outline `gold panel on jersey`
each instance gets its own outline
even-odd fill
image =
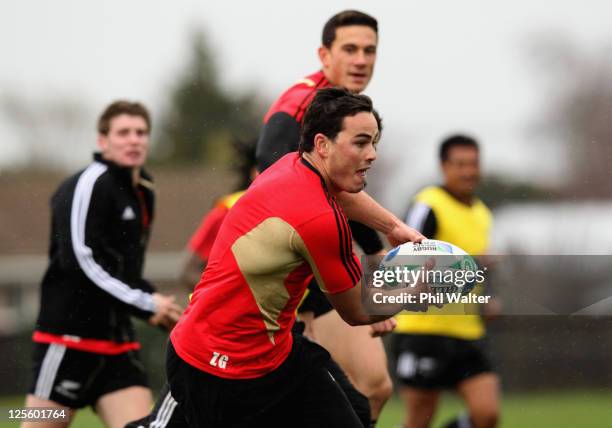
[[[315,82],[308,78],[304,78],[299,80],[294,84],[296,85],[300,84],[304,84],[308,86],[309,87],[313,87],[315,86]]]
[[[283,283],[290,273],[305,261],[293,249],[291,244],[292,236],[297,234],[292,226],[280,218],[272,217],[265,220],[253,229],[238,239],[232,246],[232,252],[244,278],[249,286],[261,313],[271,342],[274,344],[274,333],[279,330],[278,317],[290,298],[289,294]]]
[[[327,293],[327,288],[326,290],[325,284],[321,275],[317,268],[317,266],[309,252],[307,246],[299,235],[300,234],[295,233],[293,237],[292,242],[293,248],[305,258],[309,264],[312,270],[317,283],[319,287],[323,292]]]

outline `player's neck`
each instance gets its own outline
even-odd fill
[[[329,82],[330,85],[334,87],[338,87],[342,86],[340,83],[336,82],[333,81],[330,75],[330,72],[324,68],[321,70],[324,75],[325,79]],[[359,94],[362,92],[358,92],[350,90],[348,91],[354,94]]]
[[[302,158],[312,166],[319,174],[323,180],[325,184],[327,190],[331,195],[336,196],[340,192],[332,183],[326,170],[325,165],[322,159],[321,159],[311,153],[307,152],[302,154]]]
[[[468,206],[472,206],[474,202],[474,198],[475,200],[474,194],[467,194],[459,192],[456,191],[452,189],[445,185],[441,187],[454,198],[463,204]]]
[[[329,70],[322,68],[321,70],[325,78],[329,83],[330,85],[335,86],[337,85],[332,81]]]
[[[132,170],[132,183],[134,187],[137,187],[140,177],[140,168],[138,167],[134,167]]]

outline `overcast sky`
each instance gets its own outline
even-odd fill
[[[94,142],[93,123],[100,108],[117,97],[142,100],[159,112],[175,76],[187,59],[189,35],[194,28],[205,28],[222,71],[224,84],[237,90],[256,86],[271,99],[295,80],[319,68],[316,52],[323,23],[334,13],[345,8],[357,8],[378,17],[380,29],[379,55],[374,78],[367,91],[384,117],[386,127],[381,153],[391,164],[414,172],[405,179],[435,173],[435,145],[444,135],[457,130],[469,131],[482,139],[487,170],[551,181],[562,166],[561,158],[545,139],[528,140],[527,127],[546,106],[543,76],[534,73],[525,53],[538,34],[554,32],[574,41],[579,48],[594,50],[612,39],[610,24],[612,5],[603,1],[561,1],[513,2],[463,1],[396,2],[334,1],[301,3],[284,1],[224,2],[176,0],[172,2],[53,0],[9,0],[0,4],[0,95],[9,92],[33,101],[67,96],[83,100],[93,110],[85,112],[92,124],[91,141],[83,141],[75,163],[86,163]],[[24,156],[18,139],[4,117],[0,116],[0,165],[16,164]]]

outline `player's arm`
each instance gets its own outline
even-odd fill
[[[421,242],[425,237],[419,232],[408,226],[393,214],[379,204],[365,192],[362,191],[358,193],[341,192],[337,198],[348,218],[362,223],[386,235],[391,245],[395,246],[408,241],[417,242]]]
[[[283,156],[298,149],[300,137],[300,123],[292,116],[285,112],[280,111],[272,115],[264,125],[257,143],[256,149],[257,169],[262,172]]]
[[[318,284],[329,300],[340,315],[349,325],[356,325],[371,324],[385,320],[404,309],[413,310],[423,310],[421,305],[415,305],[408,307],[402,304],[390,304],[380,310],[391,315],[368,315],[365,311],[361,302],[361,285],[362,267],[352,249],[351,238],[346,218],[337,206],[333,206],[335,212],[319,216],[301,225],[299,229],[292,239],[293,248],[305,257],[310,265]],[[415,294],[422,291],[419,287],[414,287]],[[403,290],[396,290],[389,293],[400,294]]]
[[[216,206],[208,212],[190,239],[187,246],[188,255],[187,256],[180,274],[180,281],[187,289],[191,290],[197,285],[201,278],[202,273],[207,264],[211,250],[221,225],[228,210],[222,206]]]
[[[498,256],[487,254],[481,254],[483,255],[474,256],[474,258],[478,264],[479,269],[487,270],[487,278],[485,284],[478,284],[476,288],[484,286],[486,289],[486,294],[491,297],[488,302],[480,306],[481,310],[481,315],[484,320],[488,322],[496,320],[502,314],[503,304],[502,299],[496,295],[495,279],[496,277],[494,274],[498,260]]]
[[[362,293],[367,293],[375,290],[362,288],[361,281],[352,288],[343,292],[332,294],[328,294],[328,299],[345,322],[352,326],[372,324],[387,320],[403,310],[415,312],[426,312],[428,305],[424,303],[405,304],[397,303],[389,303],[377,305],[377,310],[390,315],[371,315],[365,312],[362,302]],[[411,294],[418,295],[430,291],[425,284],[419,284],[410,290]],[[399,295],[406,292],[406,288],[398,290],[386,290],[385,295]],[[371,299],[371,297],[366,296],[365,299]]]
[[[199,281],[201,277],[203,271],[206,265],[202,260],[198,254],[188,251],[184,261],[183,266],[179,275],[179,279],[182,285],[187,289],[192,290]]]
[[[108,189],[109,184],[97,181],[88,190],[87,186],[77,187],[73,199],[73,206],[71,212],[70,239],[73,253],[79,266],[92,283],[103,290],[124,306],[132,314],[141,318],[155,321],[156,325],[160,324],[169,326],[178,320],[182,309],[174,303],[174,298],[155,292],[151,284],[141,279],[128,283],[122,279],[122,273],[124,261],[120,254],[113,249],[108,240],[109,221],[113,216],[112,209],[113,205],[111,195],[112,189]]]

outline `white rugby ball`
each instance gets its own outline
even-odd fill
[[[388,270],[406,269],[414,271],[422,270],[428,260],[433,259],[435,264],[430,273],[427,282],[433,292],[456,293],[464,295],[470,292],[483,276],[475,260],[462,249],[455,245],[444,241],[427,239],[419,243],[408,242],[398,246],[389,251],[380,264],[379,269]]]

